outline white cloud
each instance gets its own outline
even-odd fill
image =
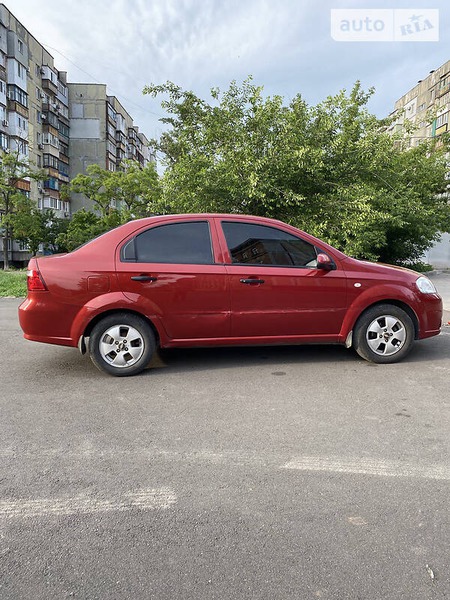
[[[355,4],[354,0],[326,0],[320,3],[309,0],[115,0],[49,0],[42,3],[35,0],[15,0],[6,4],[28,30],[42,43],[52,48],[57,68],[67,70],[71,81],[96,81],[107,84],[110,93],[117,95],[146,134],[153,137],[160,130],[155,113],[162,114],[158,101],[141,96],[144,84],[163,82],[169,80],[205,96],[213,85],[226,88],[231,79],[242,80],[249,74],[271,94],[278,93],[288,98],[299,92],[310,102],[315,102],[343,87],[350,87],[356,79],[361,79],[366,87],[373,84],[380,90],[374,105],[381,114],[390,112],[394,101],[428,73],[422,70],[438,66],[450,58],[445,43],[449,33],[441,26],[441,44],[340,44],[332,41],[330,34],[330,9]],[[444,0],[436,0],[434,5],[441,8],[441,24],[449,7]],[[391,5],[390,0],[379,0],[376,5]]]

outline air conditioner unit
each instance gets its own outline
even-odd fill
[[[64,212],[64,217],[68,218],[70,215],[70,213],[68,212]]]
[[[47,99],[46,98],[46,94],[45,94],[41,92],[40,94],[40,98],[43,100]]]
[[[3,119],[2,124],[4,127],[8,127],[9,126],[9,122],[6,120],[4,120]]]
[[[41,120],[44,121],[46,120],[47,116],[45,114],[41,114]]]
[[[42,75],[45,75],[46,71],[43,67],[42,69],[41,67],[40,72]]]
[[[45,149],[44,148],[44,145],[41,143],[38,144],[38,149],[41,150]]]

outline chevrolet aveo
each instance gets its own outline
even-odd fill
[[[391,363],[405,358],[414,341],[439,334],[442,320],[442,301],[430,279],[410,270],[353,259],[323,242],[293,227],[271,219],[238,215],[198,214],[151,217],[130,222],[104,234],[70,253],[31,259],[28,266],[28,296],[19,308],[19,318],[25,339],[79,348],[82,353],[88,351],[94,364],[103,371],[118,376],[137,374],[146,367],[157,348],[274,344],[335,343],[354,348],[363,359],[379,363]]]

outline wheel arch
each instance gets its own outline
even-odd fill
[[[149,325],[153,332],[157,345],[160,343],[160,335],[158,329],[150,318],[138,311],[127,308],[116,308],[107,310],[96,315],[92,318],[86,326],[82,334],[78,345],[83,354],[86,352],[87,347],[84,340],[89,337],[94,327],[104,318],[116,314],[121,313],[121,314],[125,313],[139,317],[145,321]]]
[[[358,324],[360,320],[366,312],[376,306],[381,305],[393,305],[405,311],[411,319],[414,327],[414,338],[415,340],[419,339],[419,321],[417,316],[413,309],[406,303],[396,299],[391,299],[387,298],[385,299],[376,301],[371,304],[367,306],[361,311],[357,317],[354,322],[351,330],[354,331]]]

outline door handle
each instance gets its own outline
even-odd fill
[[[138,276],[133,276],[132,275],[131,280],[135,281],[144,282],[152,282],[157,280],[157,277],[150,276],[146,275],[140,275]]]
[[[251,284],[249,285],[256,284],[261,284],[265,283],[265,280],[261,279],[251,278],[244,278],[239,280],[241,281],[239,282],[246,284]]]

